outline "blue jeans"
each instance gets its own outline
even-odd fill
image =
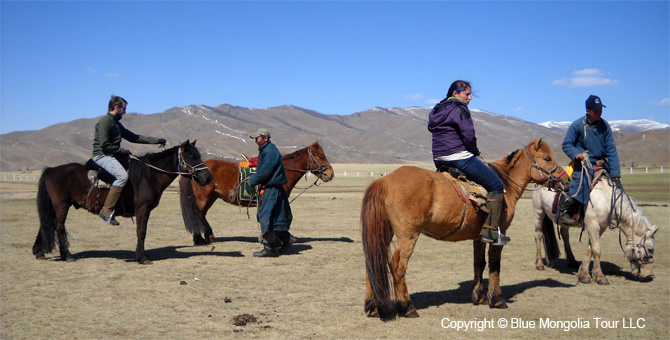
[[[489,193],[504,193],[504,184],[492,170],[483,162],[478,157],[473,156],[469,158],[461,160],[450,161],[434,160],[435,164],[438,169],[440,168],[440,164],[444,164],[450,167],[456,168],[465,173],[467,178],[472,181],[483,186],[487,191]]]
[[[91,158],[97,165],[101,167],[115,178],[115,180],[111,185],[123,188],[128,180],[128,175],[125,169],[121,164],[115,157],[107,155],[101,155]]]

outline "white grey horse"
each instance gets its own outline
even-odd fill
[[[592,277],[598,284],[605,285],[610,283],[602,272],[600,262],[601,251],[600,246],[600,237],[608,227],[618,228],[625,237],[624,253],[630,264],[632,273],[640,280],[651,280],[652,276],[655,241],[654,236],[658,228],[652,225],[637,206],[632,198],[621,189],[620,185],[607,176],[603,176],[595,185],[590,194],[590,200],[586,205],[583,217],[580,221],[588,235],[589,243],[586,255],[578,271],[579,282],[590,283]],[[542,258],[541,245],[544,241],[548,262],[554,261],[559,255],[558,246],[553,228],[557,213],[551,212],[556,193],[545,187],[539,187],[533,194],[532,200],[534,209],[535,235],[537,253],[536,258],[536,270],[545,270]],[[578,264],[574,257],[570,247],[568,230],[570,226],[560,224],[560,229],[569,266],[574,267]],[[589,276],[589,269],[592,255],[594,260],[593,273]],[[572,227],[582,227],[578,222]]]

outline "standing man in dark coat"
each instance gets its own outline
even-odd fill
[[[262,188],[257,211],[257,219],[261,227],[263,249],[252,254],[257,257],[275,257],[286,252],[295,240],[289,232],[290,225],[292,221],[292,214],[287,195],[283,187],[287,182],[282,157],[276,146],[270,140],[270,133],[268,129],[260,128],[255,133],[250,135],[259,147],[258,163],[257,172],[247,178],[248,184],[253,187],[261,184]]]

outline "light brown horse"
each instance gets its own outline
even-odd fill
[[[203,163],[209,168],[213,178],[210,184],[201,186],[185,178],[180,179],[180,201],[186,230],[193,234],[193,240],[195,245],[209,244],[215,241],[212,229],[206,218],[207,212],[218,199],[234,205],[243,206],[256,206],[256,202],[240,201],[239,194],[239,163],[217,160],[208,160]],[[283,187],[289,197],[291,192],[299,180],[308,172],[312,173],[325,183],[334,179],[334,171],[317,140],[312,145],[283,156],[283,161],[287,182]]]
[[[405,165],[371,184],[365,191],[361,210],[362,240],[366,266],[366,281],[365,310],[369,316],[378,316],[384,319],[395,318],[396,313],[406,317],[418,317],[418,312],[411,302],[405,281],[408,263],[420,233],[438,240],[453,241],[474,240],[474,280],[471,298],[474,304],[483,304],[488,297],[488,305],[493,308],[507,308],[506,302],[501,294],[499,278],[502,246],[489,246],[489,279],[488,294],[484,294],[482,279],[485,264],[486,243],[481,242],[479,234],[485,219],[484,212],[463,201],[448,179],[442,173]],[[569,180],[552,156],[552,148],[539,138],[504,158],[490,164],[505,184],[504,211],[501,215],[500,228],[504,234],[509,227],[515,214],[515,206],[529,182],[542,183],[551,180],[565,183]],[[394,234],[397,239],[394,254],[389,264],[389,247]],[[395,307],[393,303],[388,273],[389,265],[392,277],[395,296]],[[554,172],[562,174],[558,180],[553,176]]]

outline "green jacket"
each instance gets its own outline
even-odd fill
[[[126,129],[119,121],[122,117],[116,117],[109,113],[98,121],[95,127],[95,132],[93,142],[93,157],[104,154],[114,156],[126,154],[126,150],[120,146],[121,140],[124,139],[132,143],[149,144],[159,144],[159,139],[153,137],[138,135]]]

